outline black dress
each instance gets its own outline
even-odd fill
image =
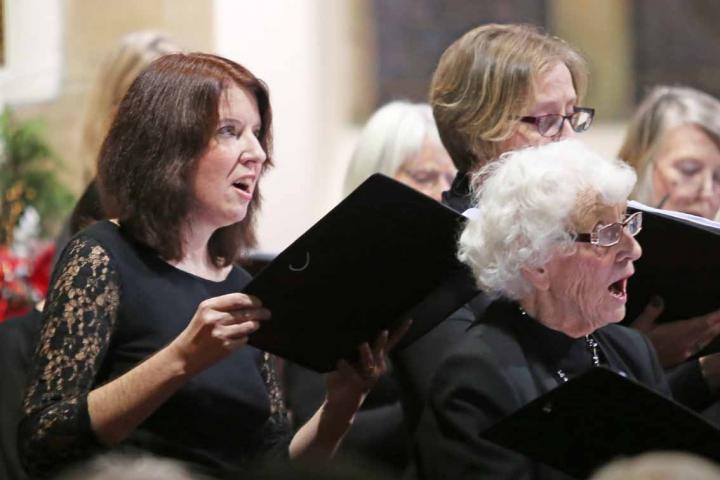
[[[92,389],[121,375],[172,341],[188,324],[200,302],[211,297],[240,291],[251,278],[243,269],[233,268],[225,281],[213,282],[176,269],[162,260],[152,251],[128,240],[117,226],[108,221],[101,221],[82,231],[69,243],[55,272],[44,313],[43,327],[24,403],[25,417],[20,425],[19,444],[22,459],[31,473],[45,475],[68,463],[83,459],[104,449],[91,429],[86,396]],[[207,472],[218,473],[242,469],[267,454],[286,456],[291,433],[269,355],[247,346],[192,378],[117,447],[121,449],[138,449],[183,460]]]
[[[479,434],[496,422],[543,394],[557,387],[566,378],[572,378],[593,367],[592,353],[587,346],[585,338],[574,339],[544,326],[521,312],[516,303],[497,300],[488,307],[481,321],[473,325],[444,361],[433,380],[429,401],[417,431],[414,453],[418,478],[426,479],[568,479],[565,474],[482,439]],[[670,393],[663,371],[648,340],[638,332],[618,325],[610,325],[594,332],[592,336],[598,342],[600,363],[669,397]]]

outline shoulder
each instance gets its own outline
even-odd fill
[[[643,355],[647,353],[649,346],[649,340],[643,334],[636,330],[622,325],[612,324],[598,330],[599,335],[603,341],[609,344],[620,353],[625,353],[631,356]]]
[[[228,284],[225,286],[233,290],[242,290],[249,284],[252,279],[252,275],[240,266],[234,265],[233,266],[225,282],[222,283]]]
[[[252,279],[252,275],[246,270],[242,267],[238,265],[233,265],[230,275],[235,277],[236,279],[245,283],[245,284],[249,283]]]
[[[663,393],[668,392],[667,381],[654,349],[648,338],[640,332],[634,329],[620,325],[610,325],[598,330],[595,335],[602,347],[606,349],[606,355],[615,359],[616,367],[621,368],[627,368],[628,372],[639,381]]]
[[[431,389],[432,394],[442,395],[443,391],[449,390],[466,389],[476,390],[478,394],[482,392],[495,393],[514,389],[515,369],[525,363],[524,356],[517,340],[506,330],[494,324],[481,324],[474,325],[465,332],[452,350],[448,353],[435,375]]]

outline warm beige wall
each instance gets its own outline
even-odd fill
[[[78,193],[83,186],[82,169],[76,154],[85,96],[103,56],[120,36],[131,31],[143,29],[163,30],[189,49],[217,51],[246,65],[269,84],[275,113],[276,166],[264,180],[265,202],[259,225],[261,249],[277,251],[285,247],[340,200],[341,182],[361,125],[375,104],[376,58],[370,0],[125,0],[118,2],[91,0],[63,0],[63,69],[61,94],[57,100],[22,106],[18,111],[24,116],[41,116],[46,119],[51,143],[65,160],[64,178]],[[592,84],[596,86],[589,101],[605,111],[620,112],[628,94],[630,55],[626,30],[629,26],[627,1],[577,2],[569,0],[552,0],[550,4],[555,32],[585,50],[593,66]],[[623,125],[600,123],[582,137],[604,153],[615,154],[621,138]]]
[[[596,107],[596,119],[600,122],[610,122],[625,118],[632,110],[633,81],[632,4],[627,0],[579,1],[575,0],[550,0],[548,3],[551,28],[554,33],[580,49],[589,61],[591,74],[589,90],[586,103]]]
[[[212,46],[212,2],[204,0],[124,0],[117,2],[90,0],[64,0],[62,15],[63,47],[63,68],[60,94],[58,98],[38,103],[14,106],[21,117],[40,117],[45,120],[49,142],[65,163],[61,176],[75,192],[79,193],[84,185],[83,166],[78,158],[79,133],[86,94],[95,77],[97,67],[106,52],[110,50],[121,36],[132,31],[150,29],[166,32],[186,48],[197,50],[209,50]]]
[[[248,0],[215,0],[215,47],[218,52],[245,65],[269,84],[274,114],[275,166],[263,179],[264,204],[259,220],[260,249],[275,252],[284,248],[337,203],[340,197],[341,181],[356,137],[357,119],[374,106],[374,58],[368,51],[371,34],[367,31],[369,0],[269,0],[261,3]]]

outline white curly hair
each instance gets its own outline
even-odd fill
[[[636,181],[634,169],[622,161],[601,156],[577,140],[566,140],[542,146],[528,148],[505,154],[476,173],[473,178],[474,202],[478,212],[467,223],[458,242],[458,258],[471,268],[479,288],[493,296],[503,296],[518,300],[530,293],[532,287],[522,274],[522,269],[542,266],[555,255],[573,253],[575,246],[574,221],[583,203],[613,206],[625,202]]]

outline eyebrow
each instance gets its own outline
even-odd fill
[[[225,123],[232,123],[238,125],[243,125],[244,127],[245,123],[244,122],[233,117],[222,117],[218,119],[218,124]],[[253,129],[261,129],[262,127],[262,123],[258,123],[260,124],[251,125]]]
[[[577,97],[574,97],[564,102],[550,101],[541,102],[535,105],[532,111],[538,110],[542,110],[549,107],[554,107],[560,105],[564,106],[570,103],[577,104]]]

